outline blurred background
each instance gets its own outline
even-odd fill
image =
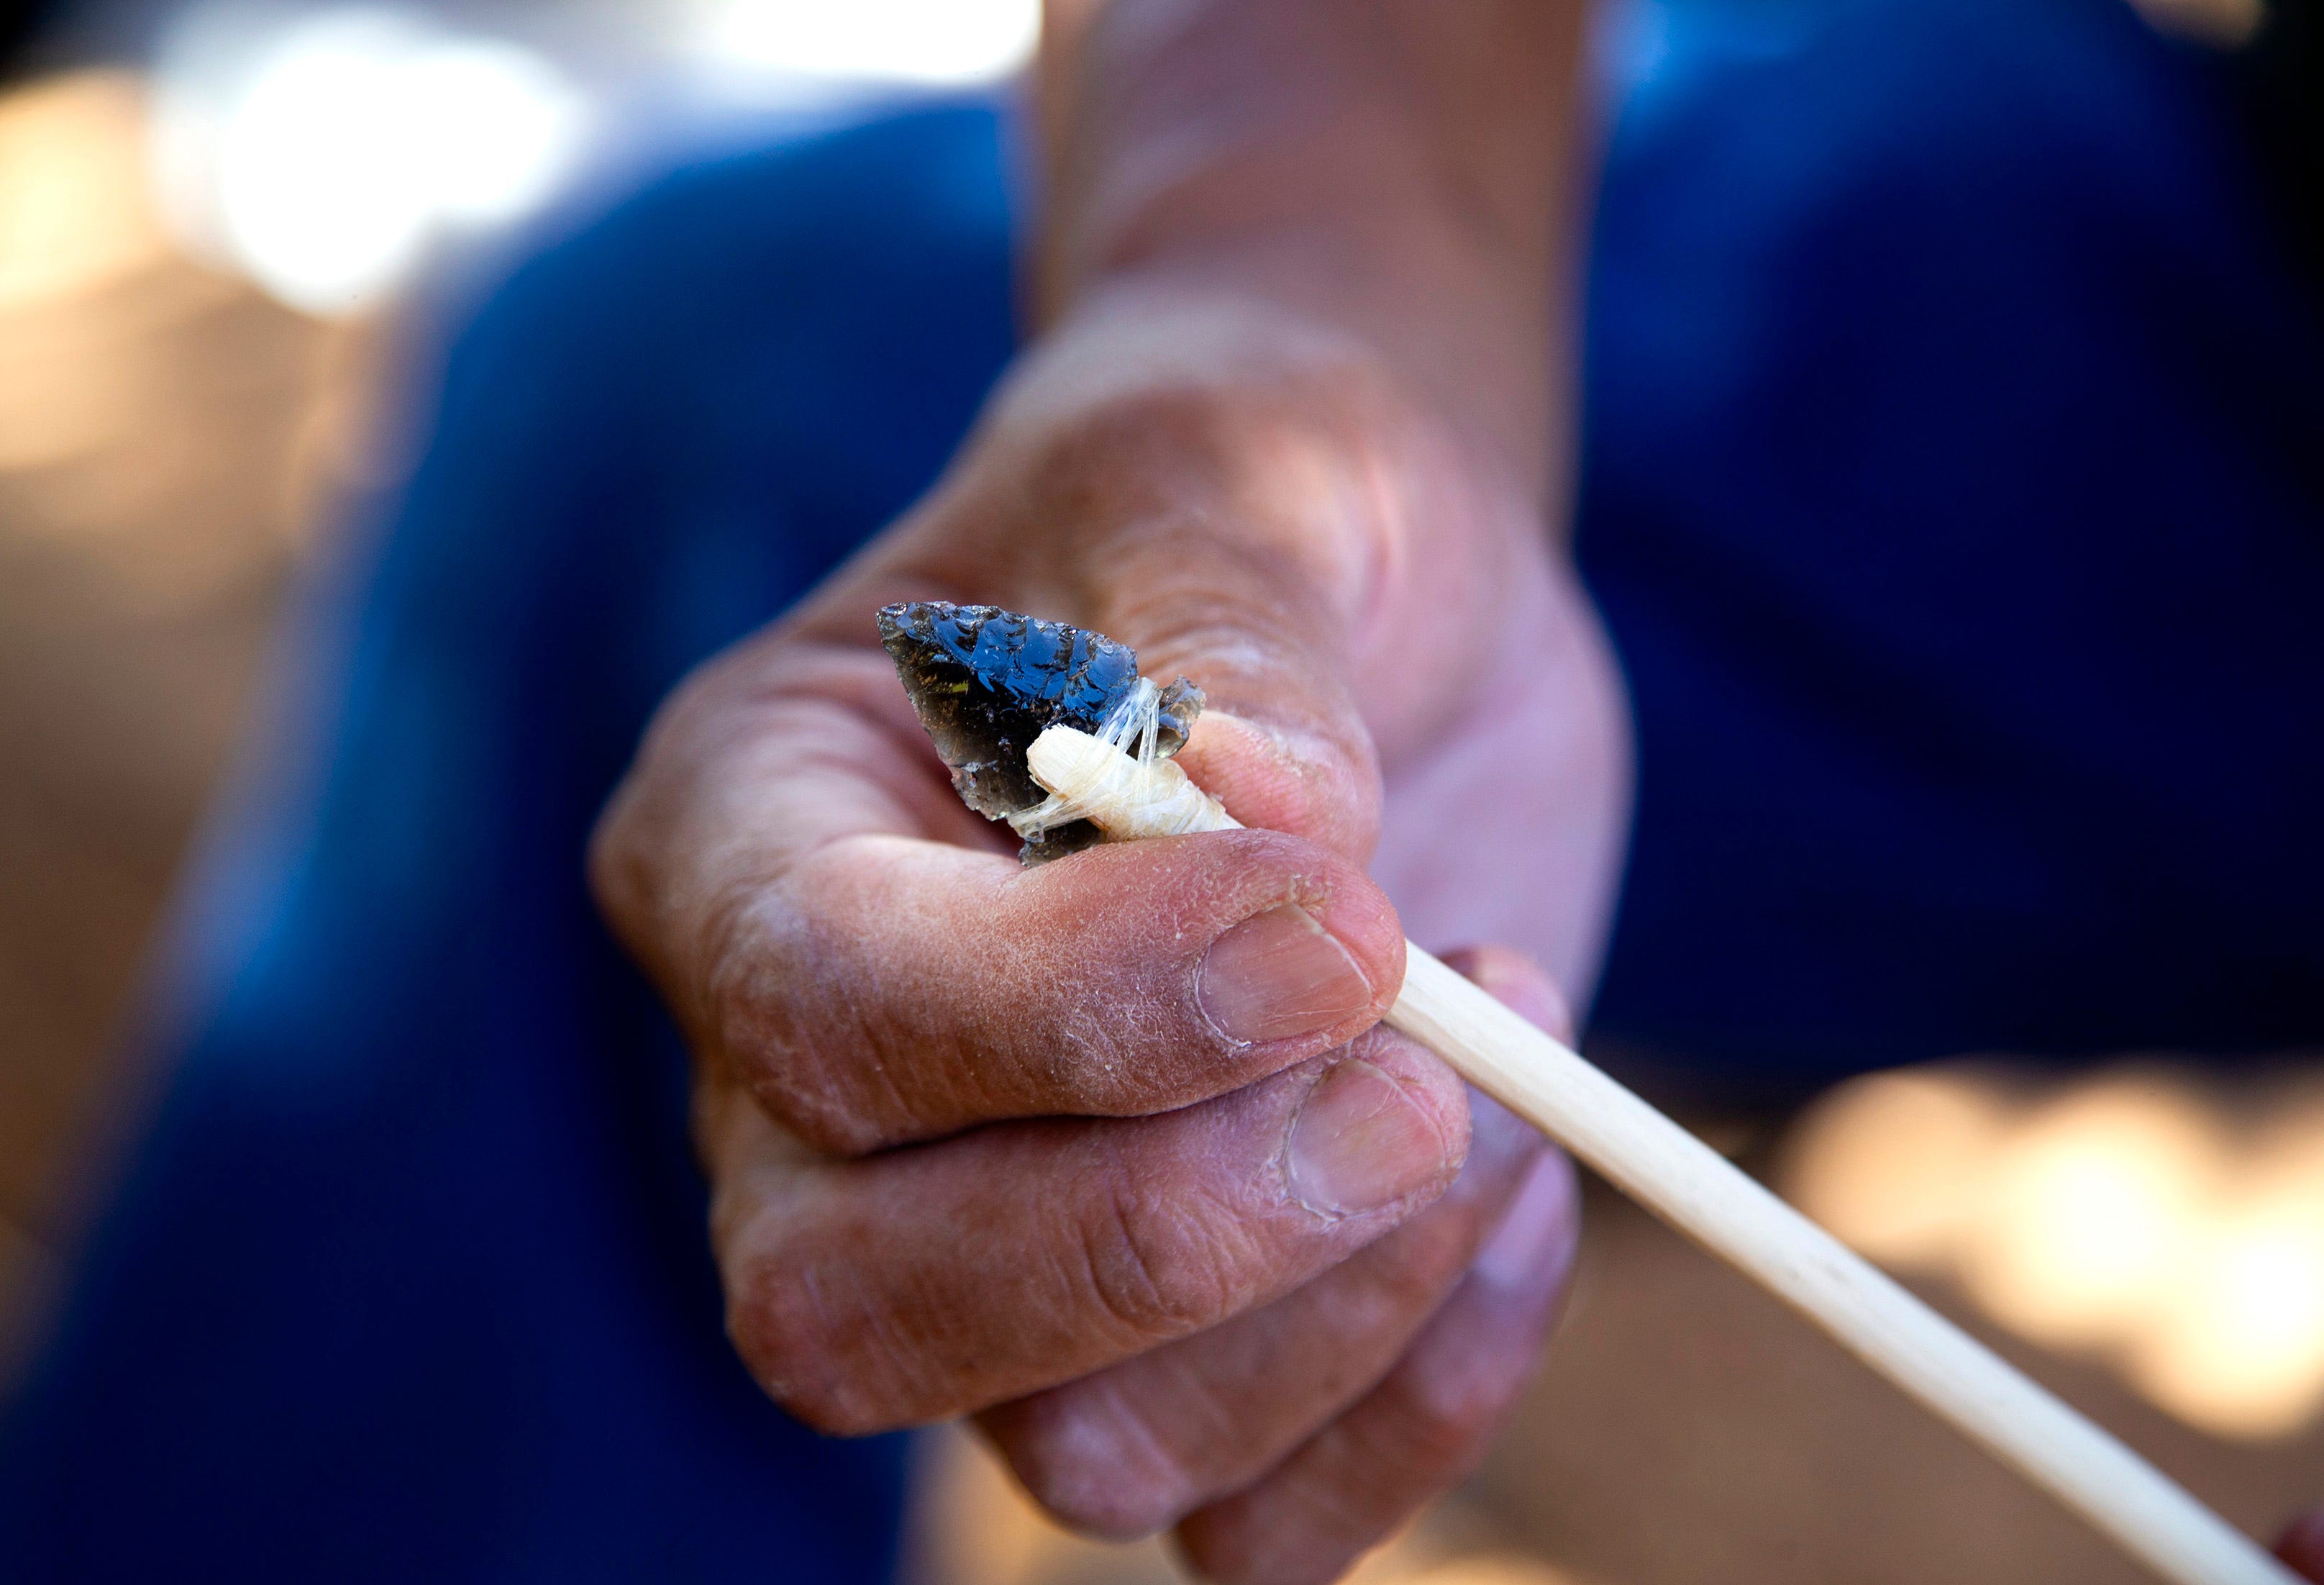
[[[135,1124],[146,1079],[120,1053],[141,958],[201,811],[226,768],[289,579],[331,533],[335,504],[390,463],[381,407],[399,349],[555,216],[689,147],[742,142],[884,95],[1001,89],[1034,45],[1037,0],[582,0],[342,7],[89,0],[8,10],[9,73],[0,87],[0,1327],[2,1373],[37,1339],[54,1274]],[[2159,1052],[2061,1074],[1992,1053],[1851,1081],[1793,1116],[1695,1118],[1712,1141],[2246,1525],[2264,1531],[2324,1490],[2324,1065],[2294,1052],[2226,1080]],[[1585,1257],[1570,1316],[1522,1414],[1478,1478],[1367,1567],[1365,1580],[1457,1585],[1844,1580],[2130,1580],[2129,1566],[1719,1265],[1594,1186]],[[1082,1543],[1045,1526],[966,1437],[928,1437],[911,1567],[927,1585],[1093,1585],[1174,1578],[1162,1549]],[[2231,35],[2249,16],[2224,0],[2169,19]]]

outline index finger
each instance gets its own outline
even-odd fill
[[[1296,837],[1245,830],[1096,848],[1028,871],[1001,857],[903,838],[857,837],[816,848],[771,884],[738,893],[703,969],[708,1036],[717,1053],[788,1126],[826,1150],[853,1154],[1007,1117],[1150,1115],[1224,1093],[1351,1039],[1382,1016],[1401,986],[1403,940],[1391,908],[1360,872]]]
[[[964,819],[928,752],[877,716],[861,665],[777,658],[762,673],[732,667],[674,708],[607,821],[595,865],[601,891],[705,1054],[732,1070],[791,1129],[831,1154],[857,1154],[1009,1117],[1150,1114],[1224,1092],[1351,1039],[1382,1015],[1401,984],[1403,938],[1388,901],[1355,865],[1297,837],[1255,830],[1086,852],[1028,871],[991,849],[936,840],[936,801]]]

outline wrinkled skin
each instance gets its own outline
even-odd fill
[[[1554,381],[1544,373],[1550,225],[1532,213],[1483,228],[1467,191],[1361,243],[1425,263],[1488,255],[1417,300],[1452,318],[1434,330],[1383,297],[1377,336],[1358,326],[1328,217],[1298,220],[1314,258],[1258,287],[1221,277],[1200,246],[1183,267],[1087,231],[1061,317],[1019,364],[936,490],[782,622],[706,665],[667,702],[599,829],[591,862],[601,906],[681,1021],[697,1059],[696,1126],[733,1344],[775,1401],[821,1430],[851,1434],[970,1414],[1041,1503],[1066,1523],[1116,1537],[1168,1529],[1199,1572],[1253,1585],[1328,1580],[1473,1464],[1526,1376],[1560,1301],[1578,1229],[1571,1165],[1421,1049],[1378,1024],[1401,983],[1404,938],[1512,941],[1454,959],[1490,991],[1556,1033],[1594,970],[1624,832],[1628,747],[1617,673],[1558,546]],[[876,643],[874,610],[919,598],[991,603],[1100,630],[1135,647],[1148,675],[1193,678],[1211,700],[1179,762],[1252,830],[1099,848],[1020,869],[1010,836],[961,805]],[[1446,50],[1456,10],[1405,0],[1222,6],[1122,4],[1167,23],[1135,38],[1109,107],[1191,88],[1197,107],[1233,98],[1204,85],[1273,44],[1231,29],[1396,24]],[[1489,93],[1376,95],[1380,79],[1295,36],[1266,92],[1351,96],[1350,126],[1405,148],[1412,115],[1481,115]],[[1528,68],[1502,34],[1544,13],[1510,0],[1462,1],[1479,53],[1542,128],[1557,72]],[[1264,147],[1205,196],[1194,233],[1241,202],[1264,221],[1285,181]],[[1538,170],[1510,162],[1510,204],[1546,205]],[[1324,162],[1366,152],[1352,131],[1296,153]],[[1453,383],[1411,346],[1462,350]],[[1386,199],[1361,192],[1349,223],[1372,227]],[[1329,283],[1331,304],[1291,301],[1301,281]]]
[[[599,832],[594,872],[607,913],[661,985],[699,1056],[698,1126],[734,1343],[773,1397],[816,1427],[851,1434],[972,1413],[1037,1497],[1065,1521],[1111,1536],[1175,1526],[1191,1560],[1219,1580],[1325,1580],[1472,1462],[1527,1370],[1560,1294],[1576,1230],[1571,1168],[1425,1052],[1376,1024],[1401,981],[1403,922],[1364,870],[1386,808],[1406,867],[1464,842],[1507,732],[1567,747],[1548,782],[1586,792],[1494,850],[1486,913],[1530,898],[1530,936],[1564,970],[1587,972],[1620,831],[1621,715],[1607,656],[1538,529],[1454,477],[1416,419],[1370,392],[1351,408],[1347,376],[1137,397],[1109,412],[1003,409],[938,495],[786,623],[709,665],[668,704]],[[1196,677],[1214,701],[1182,759],[1258,830],[1109,848],[1020,870],[1005,833],[960,805],[874,641],[870,613],[890,598],[967,594],[1068,617],[1132,642],[1151,671]],[[1291,902],[1322,923],[1329,953],[1275,987],[1213,941]],[[1289,1130],[1322,1085],[1358,1091],[1357,1162],[1302,1172]],[[1546,1028],[1567,1026],[1554,983],[1506,950],[1468,957],[1467,971]],[[1416,797],[1384,799],[1379,762],[1388,756]]]

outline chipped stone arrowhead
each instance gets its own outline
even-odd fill
[[[1059,723],[1094,734],[1139,679],[1136,652],[1103,635],[994,607],[932,601],[891,605],[878,612],[879,633],[908,696],[965,803],[995,820],[1038,805],[1047,796],[1026,768],[1025,755],[1043,729]],[[1203,704],[1201,691],[1181,678],[1162,693],[1157,747],[1165,756],[1177,752]],[[1084,820],[1053,830],[1025,849],[1028,863],[1056,857],[1095,842],[1098,833]]]

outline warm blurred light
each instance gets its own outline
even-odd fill
[[[586,131],[586,107],[579,92],[546,60],[514,43],[455,36],[412,16],[381,9],[317,12],[271,32],[234,13],[198,14],[163,60],[154,159],[165,209],[193,245],[237,265],[282,301],[312,312],[340,313],[364,307],[400,287],[445,235],[515,218],[545,199],[571,167]]]
[[[166,245],[147,200],[139,157],[144,114],[143,91],[134,78],[115,72],[87,72],[56,78],[11,91],[0,99],[0,313],[49,302],[122,279],[168,256]]]
[[[2071,1093],[2030,1121],[1995,1166],[1976,1228],[1963,1251],[1960,1274],[1972,1293],[1995,1316],[2032,1339],[2056,1345],[2094,1345],[2116,1340],[2161,1302],[2183,1272],[2214,1193],[2223,1156],[2216,1133],[2201,1103],[2181,1088],[2129,1078]]]
[[[935,86],[965,85],[997,79],[1020,68],[1029,59],[1039,32],[1040,0],[710,0],[700,43],[715,59],[751,69],[818,78],[898,81]]]
[[[2217,1228],[2197,1253],[2183,1280],[2175,1284],[2149,1330],[2135,1340],[2129,1358],[2135,1381],[2155,1401],[2195,1424],[2228,1435],[2268,1437],[2297,1430],[2324,1406],[2324,1227],[2304,1208],[2260,1204]]]
[[[641,87],[683,60],[741,86],[744,101],[818,103],[883,84],[951,88],[992,82],[1023,67],[1038,40],[1041,0],[687,0],[630,24],[634,63],[599,71],[592,93],[531,48],[454,32],[420,10],[388,3],[333,6],[283,0],[205,0],[188,13],[160,56],[152,162],[162,209],[178,238],[198,256],[244,273],[281,301],[315,314],[348,313],[393,295],[455,234],[503,223],[535,209],[573,172],[585,148],[618,149],[596,129],[652,99]],[[534,25],[594,60],[583,39],[608,37],[606,22],[555,21],[554,8]],[[681,72],[692,99],[723,104],[691,69]]]
[[[2158,31],[2219,49],[2234,49],[2251,41],[2266,19],[2265,0],[2132,0],[2133,6]]]
[[[1979,1182],[2003,1132],[2006,1117],[2003,1103],[1987,1086],[1961,1071],[1922,1070],[1870,1075],[1840,1086],[1818,1104],[1798,1135],[1784,1171],[1786,1191],[1807,1212],[1847,1242],[1877,1259],[1903,1266],[1920,1266],[1945,1258],[1976,1205],[1963,1185]]]
[[[1865,1078],[1840,1088],[1805,1117],[1786,1151],[1784,1188],[1803,1208],[1867,1254],[1895,1266],[1951,1272],[1987,1313],[2029,1339],[2113,1360],[2148,1398],[2192,1424],[2227,1437],[2288,1435],[2324,1414],[2324,1099],[2287,1089],[2256,1109],[2262,1123],[2235,1138],[2220,1109],[2195,1083],[2143,1070],[2104,1074],[2015,1098],[1977,1071],[1944,1065]]]
[[[2267,1108],[2270,1119],[2255,1148],[2236,1153],[2243,1166],[2234,1198],[2224,1205],[2190,1273],[2129,1356],[2133,1376],[2151,1397],[2192,1423],[2228,1435],[2264,1436],[2294,1432],[2324,1409],[2324,1108],[2312,1100]]]
[[[171,257],[149,202],[143,171],[143,97],[134,79],[94,71],[58,77],[0,94],[0,474],[23,474],[83,462],[117,446],[151,418],[143,338],[122,326],[130,316],[145,331],[166,308],[134,285],[150,280]],[[51,537],[83,527],[87,517],[42,509],[43,503],[21,496],[13,497],[0,533]]]

